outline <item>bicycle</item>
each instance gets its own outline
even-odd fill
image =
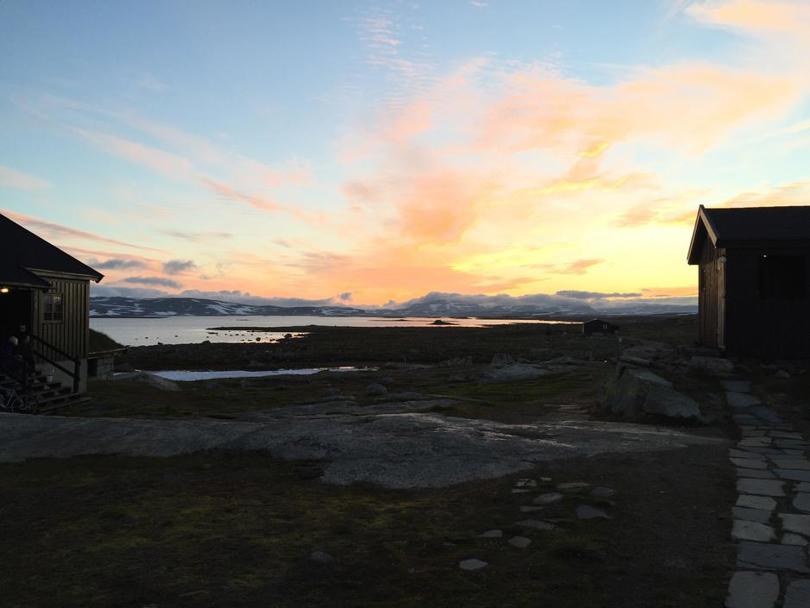
[[[36,400],[33,396],[25,394],[20,394],[17,390],[5,388],[0,388],[0,409],[11,412],[26,413],[36,413]]]

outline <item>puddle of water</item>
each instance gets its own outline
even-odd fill
[[[340,366],[338,367],[304,368],[294,369],[287,369],[256,371],[237,370],[215,371],[196,371],[176,370],[149,372],[155,375],[173,381],[192,381],[233,378],[247,378],[288,375],[313,375],[324,371],[337,372],[374,371],[377,368],[360,368],[352,366]]]

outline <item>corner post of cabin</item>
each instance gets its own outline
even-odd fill
[[[725,348],[726,301],[726,281],[727,259],[725,248],[718,248],[717,253],[717,329],[717,347],[723,351]]]

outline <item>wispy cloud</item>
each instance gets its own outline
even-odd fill
[[[679,286],[677,287],[664,287],[644,288],[641,290],[644,297],[651,298],[678,297],[692,297],[697,295],[697,288],[694,286]]]
[[[420,43],[416,48],[405,39],[404,23],[414,20],[419,8],[417,4],[403,4],[399,6],[376,6],[366,10],[354,20],[360,37],[366,44],[367,52],[366,63],[372,67],[384,70],[389,76],[384,101],[391,106],[400,106],[409,95],[416,91],[424,91],[431,83],[434,77],[435,68],[425,49],[426,44],[421,27],[410,25],[411,33],[419,32]]]
[[[808,25],[810,27],[810,6],[802,0],[719,0],[710,2],[692,3],[685,9],[687,13],[701,22],[715,26],[743,31],[753,35],[766,36],[775,34],[791,36],[803,45],[810,44],[806,37]]]
[[[153,73],[145,72],[134,77],[133,81],[136,86],[141,89],[155,93],[163,93],[169,89],[169,85],[157,77]]]
[[[104,243],[136,249],[150,251],[161,251],[158,249],[133,244],[109,238],[96,234],[47,221],[7,210],[2,210],[3,214],[34,232],[55,240],[74,239]]]
[[[184,131],[176,127],[150,120],[129,112],[98,107],[68,99],[45,96],[38,99],[19,102],[29,112],[41,119],[53,122],[74,135],[90,143],[103,152],[124,159],[169,179],[196,184],[215,194],[220,199],[245,204],[259,210],[271,213],[286,213],[301,221],[319,221],[317,214],[305,212],[296,205],[277,203],[270,193],[284,187],[300,187],[311,183],[310,169],[305,162],[295,159],[276,167],[223,148],[208,139]],[[125,136],[119,133],[125,130],[129,133]]]
[[[130,269],[143,268],[147,265],[143,261],[135,259],[113,258],[105,260],[90,259],[87,263],[96,269],[109,270]]]
[[[197,264],[191,260],[182,260],[176,259],[174,260],[169,260],[163,264],[163,272],[170,275],[175,275],[197,269]]]
[[[121,279],[122,282],[165,287],[174,289],[178,289],[182,287],[180,283],[174,280],[163,277],[147,276],[136,276],[132,277],[128,277]]]
[[[44,190],[50,187],[49,182],[45,180],[27,173],[13,169],[9,167],[0,165],[0,187],[28,191]]]
[[[70,127],[71,131],[104,151],[145,167],[159,174],[172,179],[187,180],[194,176],[194,167],[191,161],[178,155],[150,146],[108,133],[84,129],[76,127]]]
[[[593,267],[604,262],[604,259],[579,259],[560,266],[552,266],[548,271],[559,274],[583,274]]]
[[[174,238],[180,239],[192,242],[200,242],[213,241],[232,238],[233,234],[229,232],[219,231],[195,231],[173,230],[163,230],[162,233]]]

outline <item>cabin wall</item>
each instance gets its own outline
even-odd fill
[[[702,249],[699,265],[699,341],[703,346],[718,348],[718,304],[720,284],[719,275],[718,253],[712,242],[706,239]]]
[[[45,291],[38,292],[35,296],[32,331],[36,335],[73,357],[83,359],[87,357],[89,334],[89,281],[85,279],[76,279],[38,272],[37,274],[51,283],[50,291],[61,294],[63,313],[61,321],[45,321],[44,314]]]
[[[810,357],[810,251],[803,249],[783,248],[755,249],[728,249],[726,284],[727,303],[726,324],[726,347],[729,354],[746,355],[768,358],[785,358]],[[795,299],[775,298],[765,298],[760,291],[760,260],[763,254],[801,256],[804,260],[804,280],[806,288],[804,297]]]

